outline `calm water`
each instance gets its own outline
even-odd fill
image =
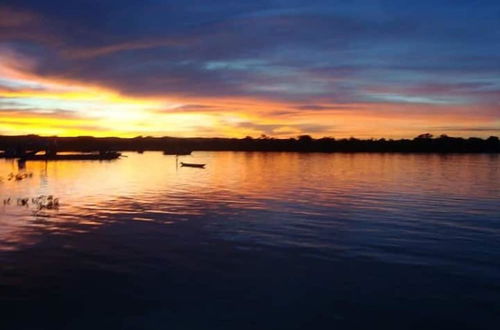
[[[493,155],[306,154],[276,153],[197,152],[180,160],[208,163],[206,169],[176,168],[175,157],[146,152],[111,162],[28,162],[23,170],[14,161],[0,160],[0,199],[12,198],[10,205],[0,205],[0,329],[384,329],[498,329],[500,315],[500,157]],[[60,209],[37,211],[34,206],[16,206],[16,199],[50,194],[60,199]],[[7,180],[8,174],[32,171],[33,177],[19,181]]]

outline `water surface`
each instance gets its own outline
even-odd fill
[[[175,157],[152,152],[142,154],[128,153],[126,158],[108,162],[29,162],[21,169],[16,161],[0,160],[0,198],[12,201],[0,207],[0,325],[2,329],[344,329],[368,328],[393,329],[495,329],[500,319],[500,158],[494,155],[340,154],[325,154],[226,152],[196,152],[179,160],[207,163],[206,169],[177,167]],[[39,210],[31,203],[27,206],[16,206],[17,198],[32,198],[40,195],[52,195],[60,199],[60,208]],[[23,181],[8,180],[9,173],[34,173]]]

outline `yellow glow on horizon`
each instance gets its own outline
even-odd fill
[[[330,104],[317,100],[321,108],[301,110],[294,102],[283,102],[247,97],[226,97],[214,98],[192,97],[188,98],[171,95],[142,96],[124,95],[113,89],[72,80],[39,76],[33,73],[34,62],[24,57],[3,52],[0,61],[0,77],[14,87],[0,89],[0,134],[32,134],[73,136],[84,135],[132,137],[139,135],[192,137],[196,136],[217,137],[244,137],[248,135],[255,137],[265,134],[276,137],[288,137],[307,134],[317,137],[329,136],[342,137],[412,137],[420,133],[439,129],[443,127],[457,127],[457,133],[463,127],[500,127],[500,122],[487,115],[473,115],[470,107],[440,106],[440,113],[412,104],[373,104],[369,103],[349,104]]]

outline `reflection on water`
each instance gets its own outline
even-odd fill
[[[82,282],[74,287],[66,287],[79,276],[67,270],[76,269],[103,283],[111,292],[104,297],[107,303],[122,307],[119,299],[134,302],[146,300],[149,307],[131,312],[129,321],[144,328],[159,329],[157,322],[180,328],[257,328],[253,322],[267,322],[258,328],[287,329],[324,324],[342,327],[364,326],[357,313],[390,328],[388,311],[406,306],[415,309],[399,315],[403,320],[428,320],[432,324],[463,325],[472,321],[476,328],[486,327],[496,316],[490,310],[500,303],[498,286],[494,283],[500,279],[500,171],[500,157],[493,155],[338,154],[196,152],[182,160],[207,164],[206,169],[177,167],[175,157],[147,151],[143,154],[129,153],[127,158],[108,162],[29,162],[21,169],[15,161],[0,160],[0,196],[1,200],[53,195],[60,199],[60,207],[36,212],[34,204],[19,206],[14,203],[0,205],[0,260],[9,270],[0,274],[8,294],[1,301],[14,310],[19,307],[36,314],[31,291],[56,306],[76,299],[68,292],[91,292],[99,296],[94,285]],[[64,322],[73,322],[67,328],[84,328],[85,322],[77,323],[78,311],[70,310]],[[89,313],[113,323],[124,318],[116,315],[103,315],[87,305]],[[207,323],[190,320],[181,316],[190,311],[202,315]],[[24,180],[7,180],[9,173],[34,173]],[[130,278],[119,286],[111,278],[118,273]],[[52,297],[50,285],[60,286],[61,299]],[[437,316],[432,313],[440,304],[454,302]],[[467,284],[481,289],[461,294],[459,288]],[[158,292],[177,292],[182,289],[187,291],[168,299]],[[450,315],[468,308],[468,317],[458,315],[450,324]],[[25,302],[12,305],[12,298],[26,294]],[[302,311],[294,317],[282,313],[293,310]],[[47,328],[55,321],[45,314]],[[242,295],[252,295],[237,307]],[[198,287],[202,282],[217,291]],[[171,279],[171,284],[160,280],[161,275]],[[186,275],[196,282],[183,283]],[[226,276],[235,283],[227,285]],[[483,304],[480,309],[469,304]],[[262,289],[248,290],[257,285]]]

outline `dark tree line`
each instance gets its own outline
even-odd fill
[[[36,150],[77,151],[97,151],[108,150],[127,151],[166,150],[179,148],[193,150],[218,151],[285,151],[308,152],[412,152],[419,153],[426,152],[449,153],[500,153],[500,142],[498,137],[494,136],[485,139],[472,137],[468,138],[443,136],[435,137],[429,134],[423,134],[413,139],[359,139],[355,138],[339,139],[327,137],[315,139],[307,135],[302,135],[295,138],[283,139],[272,138],[264,136],[257,138],[248,137],[240,139],[234,138],[185,138],[163,137],[110,138],[82,137],[43,137],[35,135],[19,136],[0,136],[0,149],[8,153],[15,153]]]

